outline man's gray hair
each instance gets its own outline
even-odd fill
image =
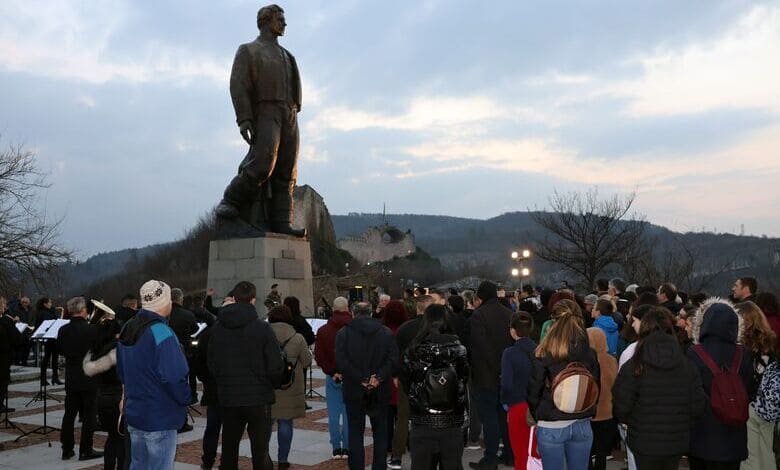
[[[385,301],[389,302],[391,300],[391,296],[387,294],[381,294],[379,297],[379,301]]]
[[[354,317],[365,316],[371,316],[372,312],[372,307],[370,303],[366,302],[358,302],[353,305],[352,310]]]
[[[335,298],[333,302],[333,310],[336,311],[347,312],[349,311],[349,307],[348,300],[344,297],[340,296],[340,297]]]
[[[68,300],[66,305],[67,307],[68,313],[73,314],[77,314],[86,309],[86,299],[80,296],[78,297],[74,297]]]
[[[175,288],[171,289],[171,300],[172,302],[180,305],[183,304],[183,300],[184,296],[183,290],[179,288]]]

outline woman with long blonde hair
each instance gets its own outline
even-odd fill
[[[535,352],[536,358],[530,380],[527,399],[532,416],[537,420],[537,442],[545,470],[584,470],[588,468],[593,437],[590,420],[596,413],[596,403],[580,406],[584,402],[575,390],[564,390],[564,381],[557,381],[565,370],[570,371],[572,366],[581,365],[597,386],[601,377],[596,352],[590,347],[581,311],[574,301],[564,299],[553,305],[552,316],[556,319]],[[577,403],[573,406],[564,406],[561,402],[562,395],[572,398],[568,404]]]
[[[735,309],[742,319],[742,325],[740,337],[740,343],[752,352],[753,362],[753,384],[749,389],[758,392],[764,372],[770,363],[777,360],[776,342],[777,338],[762,310],[753,301],[747,301],[735,305]],[[748,458],[742,462],[740,468],[746,470],[771,468],[775,461],[772,449],[773,440],[774,424],[765,420],[758,415],[751,404],[749,411],[749,418],[747,424],[747,432]],[[756,392],[749,398],[755,399]]]

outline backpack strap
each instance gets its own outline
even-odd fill
[[[738,374],[740,369],[741,364],[743,355],[743,348],[737,344],[734,357],[729,371],[733,373]]]
[[[701,344],[698,344],[693,346],[694,351],[708,368],[709,368],[713,375],[721,373],[722,371],[720,368],[706,351]],[[741,350],[740,355],[741,357]]]

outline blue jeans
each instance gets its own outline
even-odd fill
[[[342,389],[342,385],[336,383],[331,376],[326,376],[326,400],[328,415],[328,426],[330,438],[330,442],[333,450],[340,449],[348,449],[348,422],[346,414],[346,407],[343,400]]]
[[[566,470],[587,470],[589,466],[593,434],[589,419],[581,419],[570,425],[560,429],[552,428],[537,427],[538,450],[545,470],[564,470],[564,461]]]
[[[207,408],[207,423],[204,431],[202,443],[203,452],[202,459],[202,464],[206,467],[210,467],[214,466],[222,424],[221,414],[217,405],[209,405]]]
[[[287,463],[293,436],[293,419],[278,419],[277,424],[278,458],[277,463]]]
[[[176,451],[176,444],[177,430],[168,430],[147,432],[128,425],[128,429],[131,440],[131,455],[130,470],[169,470],[173,468]]]
[[[504,444],[504,456],[513,456],[511,445],[508,438],[507,415],[500,402],[500,396],[499,391],[480,387],[474,387],[472,397],[481,421],[485,444],[485,448],[484,455],[482,460],[489,463],[496,463],[499,444],[499,438]]]

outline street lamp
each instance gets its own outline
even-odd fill
[[[512,276],[515,277],[519,276],[520,272],[521,271],[517,268],[513,268],[511,271]]]
[[[522,257],[525,259],[530,258],[531,254],[531,251],[527,249],[523,249],[525,250],[522,250]]]
[[[522,267],[521,274],[523,277],[527,277],[530,276],[530,269],[528,268],[523,268]]]
[[[519,255],[520,254],[516,251],[512,251],[511,254],[511,258],[514,260],[518,259]]]

